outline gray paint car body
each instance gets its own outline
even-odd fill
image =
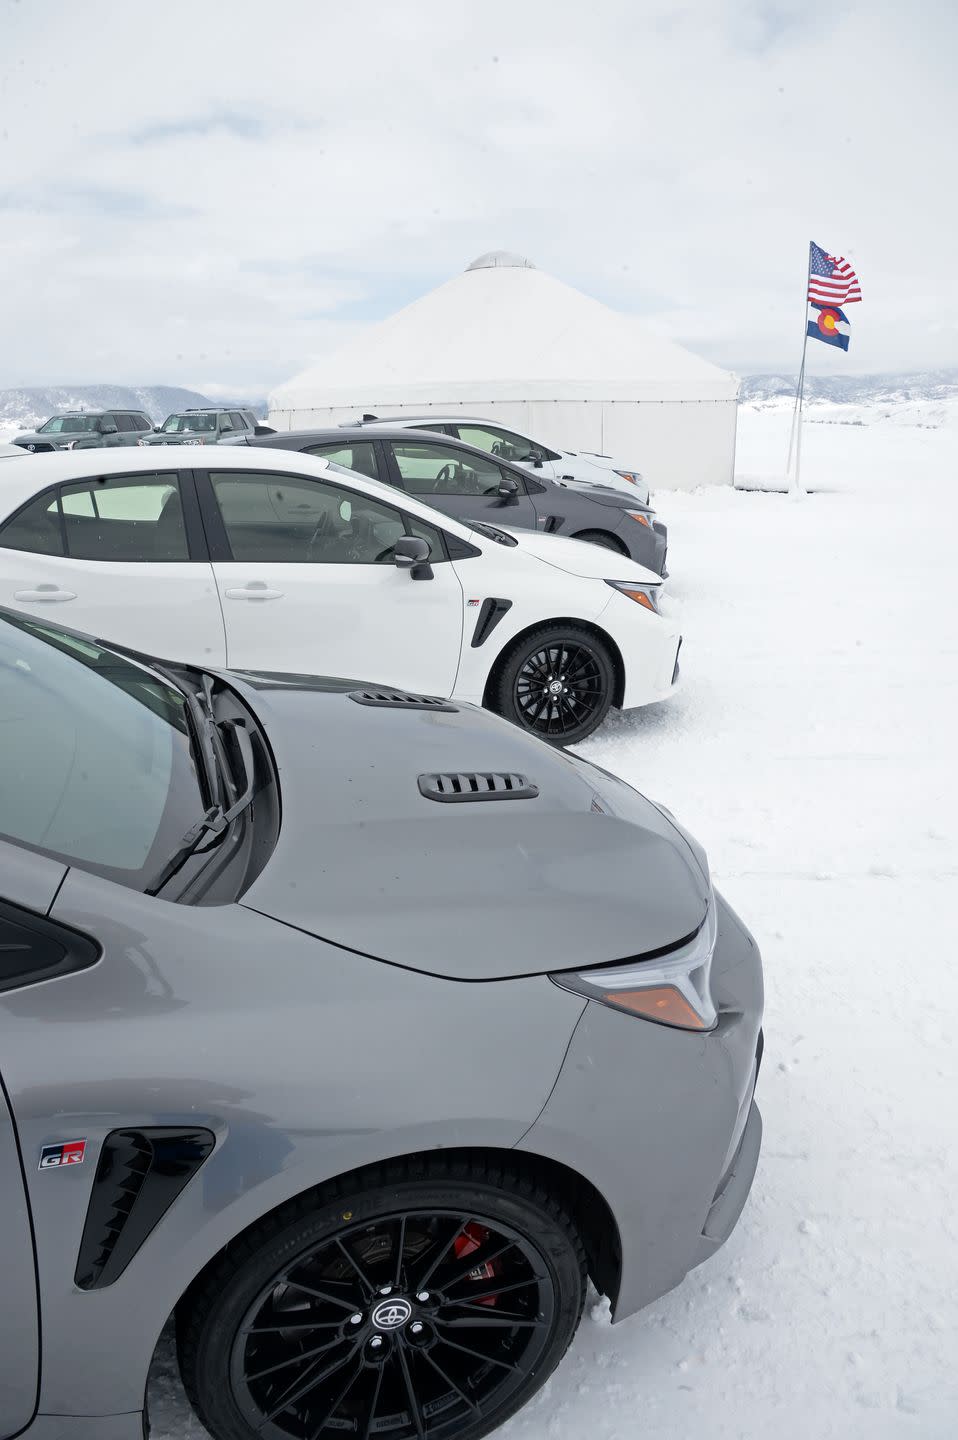
[[[6,1224],[0,1234],[0,1437],[25,1429],[32,1440],[140,1440],[147,1370],[158,1335],[189,1283],[233,1238],[284,1201],[365,1164],[442,1149],[520,1153],[584,1179],[606,1203],[606,1282],[618,1319],[658,1296],[721,1243],[738,1218],[755,1168],[760,1123],[753,1099],[762,1004],[761,966],[754,941],[721,899],[712,983],[720,1020],[709,1035],[686,1033],[626,1016],[557,987],[546,974],[573,959],[557,931],[539,932],[543,909],[570,883],[591,911],[592,942],[577,937],[576,967],[622,957],[623,911],[606,918],[608,835],[626,844],[633,915],[627,954],[641,953],[670,929],[680,939],[708,888],[700,853],[665,815],[619,781],[468,706],[455,713],[386,710],[354,704],[347,682],[224,676],[269,735],[285,809],[279,845],[240,903],[193,906],[157,898],[0,840],[0,897],[98,940],[103,956],[91,969],[0,993],[0,1052],[8,1115],[0,1098],[0,1170]],[[99,1148],[111,1130],[144,1125],[206,1126],[217,1147],[113,1284],[85,1292],[72,1282]],[[455,757],[462,768],[523,769],[541,790],[537,800],[450,807],[423,799],[416,785],[422,762]],[[321,938],[336,885],[346,881],[334,852],[341,844],[355,865],[348,907],[339,907],[337,943]],[[42,1146],[76,1138],[87,1140],[87,1163],[63,1170],[38,1170]],[[444,891],[406,893],[425,855],[443,865]],[[652,896],[638,863],[646,835],[655,878],[673,897]],[[345,910],[384,907],[385,925]],[[43,1355],[35,1349],[39,1294]],[[362,829],[370,840],[365,862],[356,840]],[[541,856],[539,886],[527,861]],[[315,866],[294,856],[310,845]]]
[[[390,447],[393,443],[422,445],[462,455],[467,463],[470,457],[485,468],[496,466],[516,483],[519,492],[516,496],[451,494],[433,491],[417,493],[417,498],[458,519],[471,519],[573,537],[587,532],[607,535],[612,547],[659,575],[666,575],[668,534],[665,525],[646,506],[622,492],[597,485],[575,489],[546,477],[540,477],[464,442],[434,432],[379,425],[285,432],[244,441],[251,446],[310,452],[319,447],[341,449],[360,444],[374,447],[377,464],[376,478],[401,490],[405,488]],[[647,525],[630,518],[630,512],[648,515]],[[242,438],[225,443],[245,443]]]

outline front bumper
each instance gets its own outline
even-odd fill
[[[761,959],[754,940],[722,898],[718,895],[718,936],[711,974],[713,997],[720,1014],[717,1027],[707,1035],[680,1031],[628,1016],[591,1001],[585,1008],[548,1104],[518,1148],[560,1161],[590,1181],[605,1198],[616,1222],[619,1260],[613,1319],[622,1319],[666,1293],[723,1243],[739,1218],[754,1176],[761,1140],[761,1121],[753,1096],[758,1067],[763,994]]]

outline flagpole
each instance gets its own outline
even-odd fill
[[[795,475],[790,486],[791,492],[796,496],[804,494],[800,480],[801,429],[808,334],[808,291],[811,262],[811,245],[809,245],[809,256],[806,272],[804,293],[803,346],[790,434],[786,471],[786,479],[790,477],[791,472],[793,451],[796,457]]]

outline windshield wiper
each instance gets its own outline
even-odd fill
[[[251,805],[254,795],[255,764],[251,739],[244,725],[234,721],[224,721],[222,727],[232,733],[240,753],[245,773],[245,785],[242,791],[228,808],[217,802],[184,834],[176,850],[144,890],[146,894],[156,895],[190,856],[198,852],[200,843],[207,834],[219,838],[238,816]],[[202,715],[202,708],[195,697],[191,697]]]

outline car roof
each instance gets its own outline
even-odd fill
[[[254,444],[210,447],[210,453],[199,455],[193,449],[180,458],[178,446],[159,455],[156,446],[92,449],[38,453],[23,452],[23,459],[5,458],[3,464],[3,482],[0,488],[0,522],[38,493],[58,484],[113,475],[159,474],[181,470],[262,471],[268,465],[259,443]],[[394,487],[351,471],[349,484],[395,508],[399,502],[404,510],[421,513],[423,518],[467,540],[472,530],[417,497],[397,491]],[[269,450],[268,469],[328,479],[329,460],[278,447]]]
[[[339,443],[345,447],[351,440],[370,443],[369,431],[374,427],[378,438],[387,440],[394,439],[409,440],[410,436],[435,444],[446,443],[476,454],[494,462],[508,465],[510,462],[491,455],[486,451],[456,437],[438,434],[434,431],[418,430],[411,426],[403,426],[384,423],[375,427],[368,425],[342,425],[331,428],[314,428],[291,431],[277,431],[273,436],[258,437],[250,443],[256,446],[268,447],[271,442],[287,440],[311,440],[317,443]]]

